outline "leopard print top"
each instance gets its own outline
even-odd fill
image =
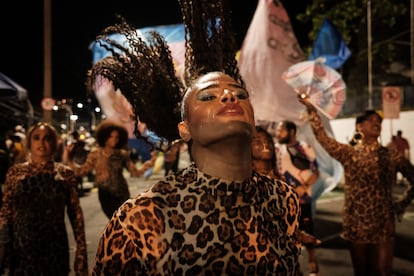
[[[337,142],[334,138],[328,136],[325,131],[321,119],[317,113],[312,112],[310,118],[311,125],[315,134],[316,138],[324,149],[334,158],[342,164],[345,172],[343,226],[343,232],[342,237],[353,242],[357,242],[376,243],[387,240],[393,237],[395,233],[395,218],[402,213],[406,206],[410,203],[414,196],[414,169],[413,165],[392,147],[388,148],[378,145],[374,147],[370,147],[363,145],[353,146]],[[392,187],[396,180],[396,175],[397,171],[401,172],[411,183],[403,197],[398,201],[393,201],[392,192]]]
[[[83,214],[77,193],[75,178],[72,170],[63,164],[50,161],[42,164],[35,164],[28,162],[17,164],[9,169],[5,182],[3,203],[0,215],[0,229],[1,237],[0,246],[8,240],[11,245],[6,248],[7,264],[11,275],[68,275],[70,270],[69,263],[69,247],[65,221],[65,208],[72,226],[77,246],[75,257],[75,272],[79,275],[88,275],[88,267]]]
[[[300,275],[298,257],[300,253],[300,244],[294,235],[298,225],[299,206],[297,194],[287,184],[254,172],[251,178],[243,182],[228,182],[204,174],[191,164],[188,168],[167,176],[156,184],[148,191],[125,202],[114,215],[107,225],[100,240],[96,256],[96,261],[92,274],[99,275]]]

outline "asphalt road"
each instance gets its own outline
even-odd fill
[[[315,228],[316,236],[323,241],[317,250],[317,255],[320,271],[319,275],[322,276],[328,275],[345,276],[353,275],[351,260],[347,248],[347,244],[339,236],[341,229],[341,212],[343,204],[343,195],[341,190],[338,189],[325,195],[318,200],[317,205],[317,211],[315,221]],[[393,269],[393,276],[414,276],[414,203],[412,203],[405,214],[402,222],[397,224],[397,231],[396,246]],[[80,198],[84,213],[86,228],[86,237],[88,249],[88,259],[90,271],[93,265],[99,237],[107,222],[107,218],[101,210],[96,189],[92,189]],[[162,177],[162,172],[151,176],[148,181],[141,178],[128,178],[130,190],[132,195],[142,192],[158,179]],[[71,251],[71,265],[73,268],[73,254],[75,249],[75,245],[71,228],[68,221],[67,226]],[[308,268],[306,251],[304,249],[300,259],[304,275],[308,275]],[[398,195],[400,189],[396,189]]]

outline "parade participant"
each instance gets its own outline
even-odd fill
[[[392,142],[397,149],[403,156],[409,160],[410,160],[410,148],[408,140],[404,137],[402,135],[402,130],[398,130],[396,135]]]
[[[99,146],[91,151],[83,164],[79,165],[69,162],[74,171],[76,176],[84,176],[94,170],[95,174],[95,184],[98,189],[99,200],[103,211],[108,218],[111,218],[114,211],[125,201],[130,198],[130,194],[127,182],[123,174],[123,170],[127,169],[133,177],[138,177],[143,175],[147,169],[153,166],[155,162],[155,158],[147,161],[138,169],[135,164],[130,158],[129,152],[126,147],[128,136],[127,131],[123,126],[111,121],[104,121],[96,128],[96,139]],[[70,153],[70,146],[68,150]]]
[[[276,147],[278,170],[288,184],[294,187],[300,198],[301,215],[300,216],[299,228],[309,234],[314,235],[314,229],[312,213],[312,186],[317,180],[319,176],[319,172],[314,149],[308,143],[296,140],[297,129],[296,124],[291,121],[285,120],[278,123],[276,131],[276,136],[277,142]],[[308,258],[310,275],[317,275],[319,271],[316,255],[315,243],[304,243],[308,254]]]
[[[355,275],[391,275],[396,229],[396,219],[401,220],[403,213],[414,197],[414,166],[393,147],[385,147],[379,143],[378,139],[381,133],[382,116],[373,110],[367,110],[356,118],[357,142],[350,144],[342,144],[326,134],[320,116],[305,94],[298,94],[299,101],[305,105],[308,111],[310,123],[318,141],[332,157],[338,160],[344,166],[345,174],[344,192],[345,196],[343,218],[343,232],[342,237],[350,243],[350,252]],[[395,184],[397,172],[401,172],[408,180],[410,184],[402,197],[398,199],[393,198],[392,188]]]
[[[65,209],[72,225],[76,246],[74,269],[76,275],[88,275],[88,268],[85,235],[84,219],[76,188],[75,177],[73,171],[62,163],[54,162],[54,154],[57,148],[58,135],[54,128],[47,123],[40,122],[34,125],[28,132],[26,146],[29,153],[28,161],[13,165],[8,171],[5,183],[2,209],[0,213],[0,260],[11,275],[68,275],[70,271],[68,238],[65,221]]]
[[[238,73],[235,58],[235,50],[228,42],[233,36],[229,31],[221,1],[203,1],[196,5],[189,1],[180,1],[187,34],[186,74],[185,81],[187,87],[181,102],[182,119],[178,124],[179,135],[189,146],[190,157],[193,161],[189,167],[166,176],[147,191],[124,203],[114,215],[103,232],[98,248],[93,275],[113,274],[208,275],[245,275],[250,274],[299,275],[300,271],[298,259],[300,252],[300,245],[294,234],[298,226],[298,195],[285,183],[265,176],[253,171],[251,147],[244,146],[251,143],[255,130],[253,109],[248,94]],[[217,42],[216,47],[209,49],[209,42]],[[220,26],[211,23],[210,19],[219,20]],[[148,126],[156,132],[155,125],[150,125],[146,119]],[[164,104],[153,101],[154,106]]]
[[[283,179],[277,170],[276,162],[275,147],[274,143],[273,138],[264,128],[260,126],[256,126],[256,133],[253,139],[252,144],[252,150],[253,166],[254,170],[258,172],[266,175],[273,178]]]

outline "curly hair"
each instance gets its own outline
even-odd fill
[[[200,0],[193,1],[191,0],[179,0],[184,23],[186,44],[184,81],[187,87],[191,87],[195,80],[200,76],[209,72],[220,71],[232,77],[244,87],[245,85],[238,70],[236,58],[237,47],[235,38],[235,34],[232,29],[231,16],[225,0],[220,1]]]
[[[132,105],[135,116],[147,124],[148,128],[169,141],[173,141],[179,138],[177,124],[180,120],[180,105],[182,97],[183,85],[176,75],[170,51],[167,44],[161,35],[156,32],[150,32],[146,34],[146,42],[133,26],[127,23],[123,18],[119,17],[121,23],[110,26],[103,30],[96,40],[100,45],[110,51],[112,55],[99,61],[88,71],[87,86],[88,90],[93,91],[95,85],[99,84],[100,77],[104,77],[113,82],[115,89],[119,89],[126,98]],[[126,36],[128,47],[121,45],[108,36],[115,32]],[[141,135],[136,131],[137,136]]]
[[[117,131],[118,135],[118,142],[115,147],[115,148],[119,149],[124,148],[127,146],[128,140],[128,133],[125,127],[115,122],[109,121],[110,120],[106,120],[102,122],[101,122],[96,129],[96,138],[97,142],[100,147],[105,147],[105,144],[108,139],[113,131]]]
[[[216,71],[224,73],[235,79],[241,86],[245,87],[237,66],[236,55],[237,50],[235,38],[235,34],[232,30],[230,16],[224,0],[217,1],[201,0],[194,1],[188,0],[179,0],[182,14],[185,32],[185,59],[184,84],[177,76],[169,48],[163,37],[155,31],[145,34],[146,42],[138,33],[136,29],[119,16],[121,23],[110,26],[103,30],[96,40],[101,46],[110,51],[112,55],[96,63],[88,73],[87,87],[90,91],[94,90],[94,85],[99,84],[100,78],[104,77],[113,82],[115,89],[119,88],[122,93],[131,104],[135,115],[142,121],[146,123],[149,129],[170,142],[179,138],[177,125],[182,119],[182,110],[186,109],[186,98],[184,94],[185,90],[190,91],[194,83],[200,76]],[[124,35],[127,42],[126,47],[109,38],[112,33],[118,33]]]

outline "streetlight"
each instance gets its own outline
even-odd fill
[[[64,109],[67,113],[66,116],[68,120],[68,125],[70,126],[69,131],[71,134],[75,129],[75,125],[76,121],[78,118],[78,116],[73,114],[72,107],[70,103],[69,105],[70,100],[68,101],[65,99],[62,100],[57,102],[56,103],[52,108],[55,112],[56,111],[60,109]]]

